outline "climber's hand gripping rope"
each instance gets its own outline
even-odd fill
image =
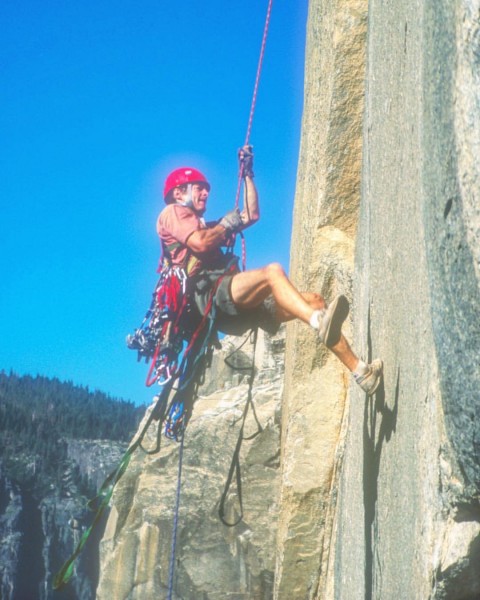
[[[238,150],[239,170],[241,177],[247,177],[254,178],[253,165],[253,157],[254,159],[253,150],[253,146],[247,144]]]
[[[223,226],[228,233],[235,233],[241,230],[244,224],[241,216],[240,209],[236,208],[226,213],[218,223]]]

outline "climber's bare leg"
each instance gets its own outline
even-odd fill
[[[351,348],[347,340],[342,334],[338,342],[333,346],[329,348],[350,371],[353,372],[357,366],[359,360]],[[304,298],[314,310],[320,310],[325,308],[325,302],[322,296],[318,294],[306,292],[301,294]],[[280,321],[283,322],[291,320],[295,317],[287,312],[282,311],[278,308],[277,312]]]
[[[256,307],[272,293],[278,308],[285,313],[289,312],[293,318],[299,318],[308,325],[314,310],[298,291],[294,287],[289,280],[280,264],[272,263],[265,267],[236,274],[232,279],[231,288],[231,294],[234,304],[240,308],[247,309]]]
[[[283,322],[298,318],[309,324],[313,311],[325,308],[325,301],[321,295],[312,293],[301,293],[296,290],[287,277],[281,265],[273,263],[263,268],[239,273],[232,278],[231,293],[233,302],[240,308],[253,308],[257,306],[271,294],[272,294],[277,306],[277,316],[279,321]],[[352,350],[346,339],[342,335],[337,343],[330,349],[351,372],[357,367],[359,360]]]
[[[307,292],[300,292],[300,294],[304,300],[308,303],[312,310],[321,310],[327,307],[324,298],[319,294]],[[283,309],[277,305],[277,311],[276,315],[279,322],[287,322],[297,318],[288,310]]]
[[[354,353],[345,337],[342,334],[338,342],[333,346],[329,348],[349,370],[351,372],[355,371],[359,363],[359,359]]]

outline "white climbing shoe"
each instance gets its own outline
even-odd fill
[[[374,394],[378,387],[382,378],[383,372],[383,361],[380,359],[375,359],[368,365],[368,369],[366,373],[362,375],[355,375],[354,377],[356,382],[365,393],[370,396]]]
[[[348,314],[349,310],[349,304],[347,298],[342,295],[338,295],[327,308],[323,310],[319,320],[319,325],[318,334],[320,341],[328,347],[335,345],[340,340],[342,325]]]

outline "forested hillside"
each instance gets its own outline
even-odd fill
[[[99,391],[91,391],[87,388],[75,386],[71,383],[39,376],[18,376],[13,373],[0,372],[0,434],[2,441],[0,448],[0,460],[8,477],[21,484],[26,485],[34,492],[41,492],[45,485],[59,485],[67,452],[66,439],[105,439],[125,442],[129,440],[144,409],[136,407],[130,402],[114,399]]]
[[[103,393],[45,377],[19,376],[13,373],[0,372],[0,532],[1,546],[0,595],[1,600],[73,600],[94,600],[97,575],[97,539],[93,535],[76,567],[76,576],[71,586],[54,594],[51,585],[52,577],[72,552],[78,541],[78,536],[91,522],[93,515],[86,507],[88,498],[92,498],[109,472],[116,467],[144,411],[144,407],[135,407],[132,403],[112,398]]]

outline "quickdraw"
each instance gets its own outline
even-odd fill
[[[187,307],[188,298],[187,291],[187,277],[183,269],[171,266],[164,260],[164,265],[160,273],[160,277],[152,296],[152,302],[139,328],[131,335],[127,335],[127,347],[137,351],[139,361],[144,359],[147,364],[151,360],[151,365],[146,380],[146,384],[149,388],[155,383],[162,385],[174,377],[178,367],[178,357],[182,350],[184,340],[188,333],[182,325],[182,318]]]

